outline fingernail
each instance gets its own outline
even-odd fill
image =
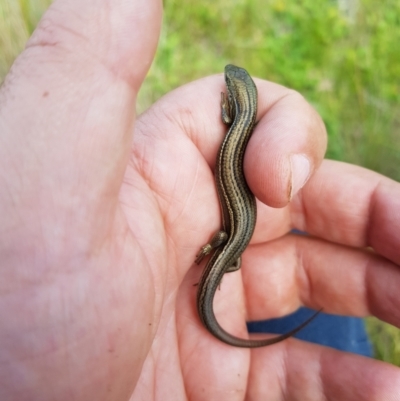
[[[295,154],[291,156],[291,178],[290,201],[294,195],[304,186],[308,179],[310,174],[310,164],[309,160],[305,155],[301,154]]]

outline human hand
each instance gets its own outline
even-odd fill
[[[0,241],[2,285],[0,295],[2,362],[0,369],[0,399],[136,400],[289,399],[330,399],[351,400],[394,399],[399,392],[399,370],[387,364],[291,339],[276,345],[252,351],[230,347],[213,338],[201,325],[195,309],[195,292],[201,269],[193,265],[194,255],[220,226],[220,213],[212,170],[226,127],[220,122],[219,93],[225,89],[222,74],[193,82],[166,95],[135,122],[133,110],[137,93],[154,54],[161,22],[161,3],[155,0],[104,3],[56,1],[16,63],[0,92],[1,231]],[[268,82],[256,79],[259,93],[259,121],[245,155],[245,174],[258,200],[258,221],[252,245],[245,252],[241,271],[226,276],[214,302],[218,319],[233,335],[245,336],[245,318],[257,319],[289,313],[302,303],[329,312],[361,316],[370,313],[399,326],[397,291],[399,255],[399,184],[359,167],[328,161],[321,162],[325,148],[325,130],[317,114],[297,93]],[[310,162],[309,172],[301,156],[299,166],[289,162],[292,154],[304,155]],[[292,227],[308,231],[313,237],[286,235]],[[363,249],[371,245],[380,256]],[[299,187],[313,174],[301,192]]]

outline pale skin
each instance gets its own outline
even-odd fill
[[[154,56],[160,29],[162,8],[160,0],[99,1],[56,0],[11,71],[0,91],[0,273],[0,400],[194,400],[400,400],[400,370],[388,364],[293,339],[266,348],[251,350],[233,348],[216,340],[201,325],[195,308],[195,291],[202,268],[192,264],[197,252],[220,227],[220,213],[212,171],[217,151],[226,130],[220,119],[219,100],[225,84],[221,73],[184,85],[161,99],[137,119],[134,114],[137,93]],[[400,327],[400,183],[357,166],[325,160],[326,132],[319,116],[298,93],[273,83],[256,79],[259,95],[258,123],[247,150],[244,167],[248,183],[259,200],[257,228],[251,245],[244,254],[242,270],[226,275],[214,304],[219,322],[234,335],[246,336],[244,321],[288,314],[302,304],[331,313],[355,316],[372,315]],[[308,231],[313,239],[287,234],[292,227]]]

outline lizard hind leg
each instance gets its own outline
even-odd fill
[[[195,262],[196,264],[200,264],[204,257],[208,255],[212,250],[222,245],[226,242],[228,238],[228,234],[223,231],[219,231],[214,234],[209,243],[203,246],[200,250],[196,256]]]

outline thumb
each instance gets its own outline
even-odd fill
[[[161,25],[162,2],[158,0],[112,1],[99,0],[95,1],[60,0],[55,2],[45,14],[23,53],[18,57],[5,81],[0,94],[0,125],[2,133],[2,145],[0,149],[1,167],[9,173],[4,182],[11,192],[23,190],[25,199],[38,201],[52,197],[53,207],[71,197],[71,193],[79,196],[89,192],[92,199],[104,198],[104,193],[117,195],[123,175],[130,147],[136,95],[154,56]],[[18,188],[18,179],[21,175],[26,178],[23,188]],[[16,206],[11,195],[8,206]]]
[[[160,30],[162,5],[161,0],[57,0],[47,11],[24,51],[15,62],[0,91],[0,214],[2,218],[0,229],[0,273],[3,281],[0,290],[1,342],[5,344],[0,371],[2,379],[1,399],[20,399],[28,397],[43,400],[73,398],[77,400],[100,399],[128,399],[138,378],[149,346],[149,337],[139,333],[140,325],[132,331],[132,313],[127,317],[126,290],[119,299],[109,288],[118,288],[122,274],[117,275],[110,267],[115,265],[94,246],[107,231],[107,215],[98,212],[115,206],[130,149],[136,95],[154,54]],[[116,303],[120,306],[114,314],[107,313]]]

